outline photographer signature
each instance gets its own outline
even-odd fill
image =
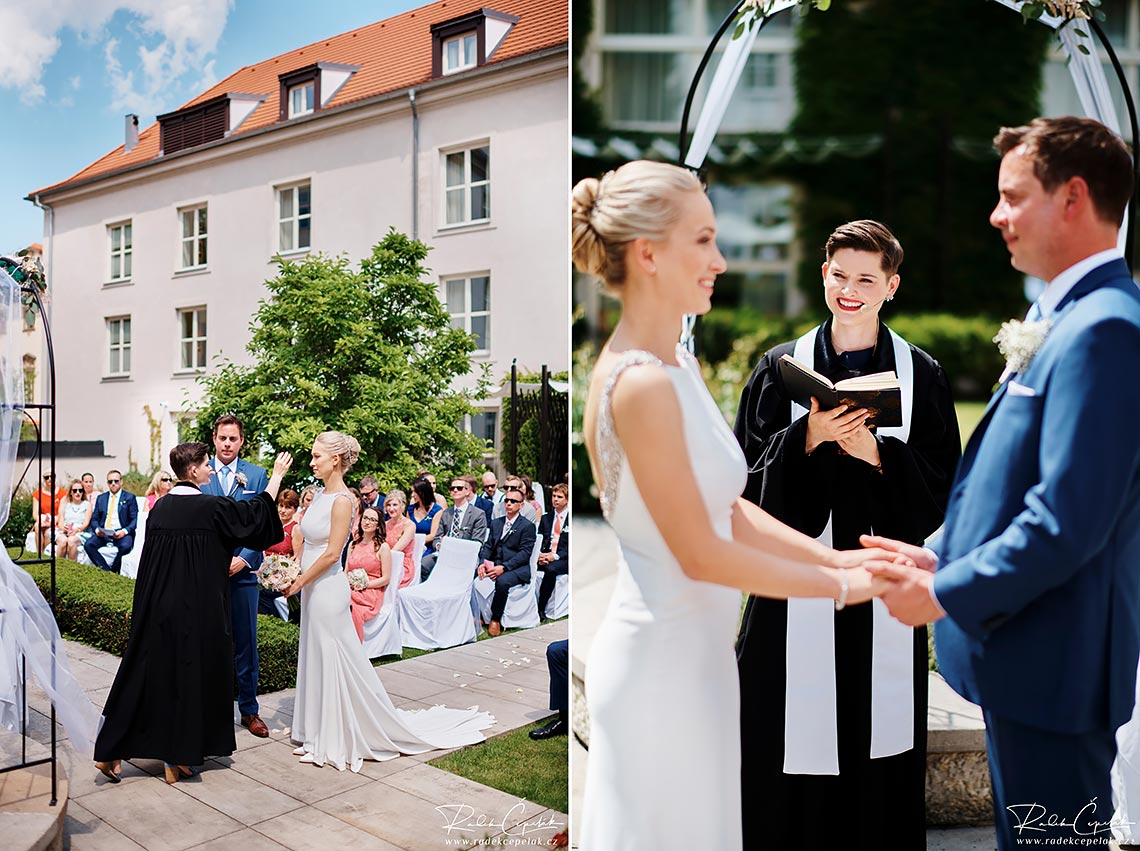
[[[444,816],[444,827],[450,837],[452,831],[473,832],[478,830],[497,829],[509,836],[524,836],[529,833],[544,829],[556,827],[565,827],[564,823],[557,821],[553,815],[528,820],[515,823],[515,819],[521,818],[525,808],[526,801],[522,798],[498,820],[485,813],[476,814],[475,808],[466,804],[439,805],[434,808]]]
[[[1014,826],[1020,836],[1023,831],[1035,831],[1042,832],[1057,828],[1071,828],[1075,835],[1084,836],[1091,836],[1108,831],[1117,826],[1132,825],[1127,821],[1118,821],[1113,818],[1103,823],[1091,818],[1097,810],[1095,797],[1076,814],[1072,821],[1067,821],[1057,813],[1048,813],[1047,808],[1038,803],[1007,805],[1007,809],[1019,820]]]

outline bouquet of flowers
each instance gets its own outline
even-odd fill
[[[367,572],[361,568],[355,568],[347,572],[346,576],[348,580],[351,589],[359,591],[364,590],[367,586],[369,579]]]
[[[300,572],[299,567],[293,559],[287,556],[278,554],[273,554],[266,557],[257,573],[258,582],[268,590],[280,592],[287,588],[296,580]]]

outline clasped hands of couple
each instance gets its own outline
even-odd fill
[[[848,600],[854,604],[874,597],[880,597],[893,617],[908,626],[917,626],[935,621],[945,614],[936,603],[930,589],[938,560],[931,551],[918,546],[879,536],[862,535],[859,542],[867,549],[850,551],[843,554],[847,568],[862,567],[870,576],[869,582],[856,581],[849,586]],[[868,411],[861,409],[849,410],[844,404],[824,412],[814,397],[808,417],[805,451],[809,454],[824,442],[836,442],[842,451],[882,471],[878,442],[867,426]]]

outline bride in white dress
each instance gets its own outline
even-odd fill
[[[300,575],[285,593],[288,597],[304,589],[301,599],[302,611],[296,693],[291,737],[301,745],[294,752],[302,762],[321,766],[328,762],[340,770],[360,771],[363,759],[383,760],[438,749],[460,747],[485,740],[482,731],[494,723],[493,716],[474,707],[465,711],[438,706],[417,712],[395,708],[366,654],[355,631],[350,612],[350,589],[345,574],[340,568],[340,556],[349,533],[355,502],[343,479],[359,455],[359,443],[352,437],[331,430],[318,436],[313,446],[311,468],[326,487],[314,497],[300,524],[303,540]]]
[[[783,525],[739,496],[746,482],[746,460],[703,383],[697,363],[677,342],[683,315],[708,312],[715,278],[726,266],[716,244],[716,224],[711,206],[694,174],[673,165],[640,161],[575,185],[573,196],[573,257],[578,268],[601,279],[622,302],[622,318],[597,360],[586,406],[584,431],[605,515],[620,540],[618,575],[610,606],[594,640],[587,666],[586,692],[591,724],[581,843],[583,851],[677,848],[740,849],[741,839],[738,673],[733,649],[743,592],[772,597],[833,597],[837,606],[868,600],[879,586],[858,564],[887,555],[881,551],[837,552]]]

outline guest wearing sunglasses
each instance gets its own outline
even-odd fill
[[[432,551],[425,553],[421,560],[421,580],[426,580],[434,568],[437,554],[443,538],[448,536],[483,542],[487,532],[486,515],[471,502],[473,491],[469,483],[463,477],[456,477],[451,480],[450,489],[453,505],[436,515],[433,521],[432,532]]]
[[[159,470],[153,477],[145,493],[148,511],[152,509],[157,501],[168,493],[173,488],[173,478],[171,473]]]
[[[84,485],[81,480],[76,479],[71,482],[67,492],[67,498],[59,507],[57,522],[57,540],[60,546],[59,557],[76,560],[79,548],[83,542],[83,534],[90,522],[94,506],[86,500]]]
[[[123,556],[131,552],[133,548],[138,516],[137,500],[131,492],[122,490],[122,476],[119,470],[110,470],[107,476],[108,490],[97,497],[88,529],[93,534],[84,544],[84,549],[93,564],[106,571],[118,573]],[[117,549],[112,564],[107,564],[99,550],[109,543]]]
[[[521,489],[507,486],[504,498],[505,516],[494,520],[480,554],[481,563],[477,571],[479,578],[489,578],[495,580],[495,590],[492,598],[488,634],[493,637],[502,633],[501,621],[510,590],[513,586],[529,584],[531,580],[530,559],[536,538],[535,525],[521,513],[521,507],[525,504],[524,493]]]

